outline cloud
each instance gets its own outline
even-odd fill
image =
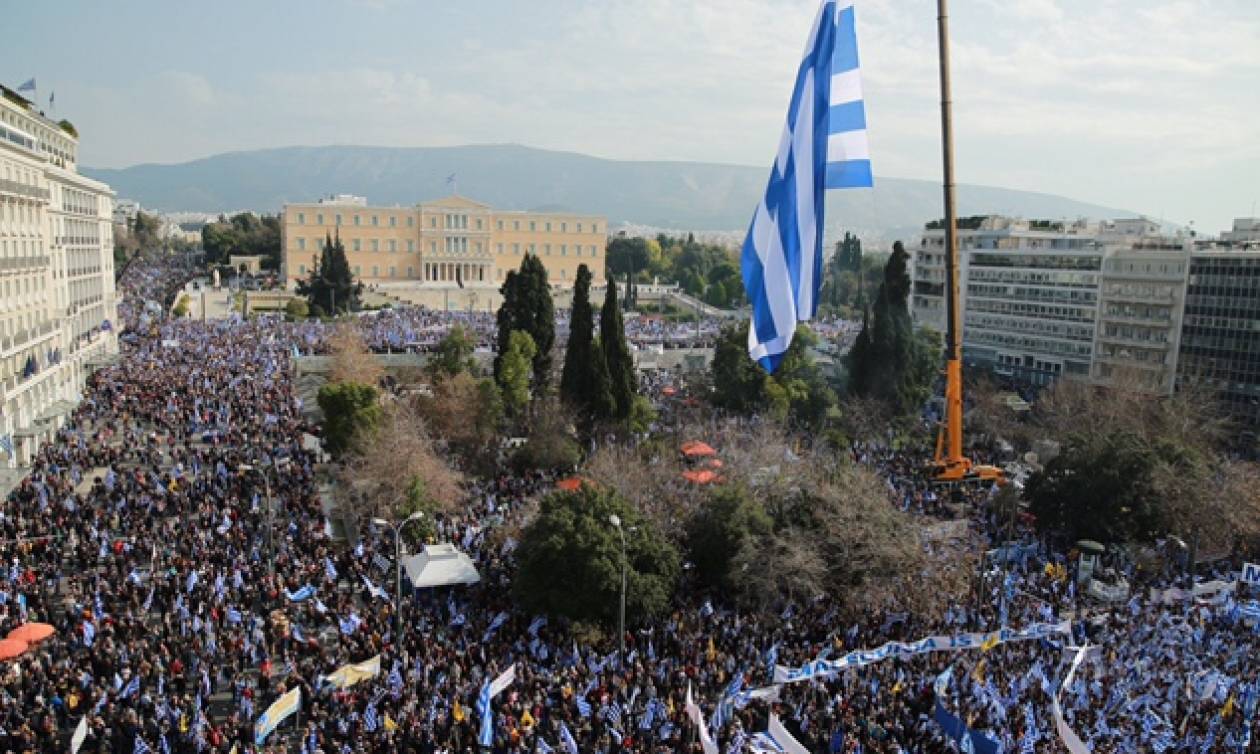
[[[215,105],[217,97],[213,86],[205,77],[184,71],[166,71],[158,75],[158,90],[166,97],[181,105],[196,108],[207,108]]]

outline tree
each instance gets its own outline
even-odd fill
[[[773,375],[766,374],[747,354],[747,331],[742,326],[729,326],[723,329],[716,344],[711,371],[713,386],[712,402],[716,405],[739,414],[764,413],[779,419],[790,419],[798,428],[818,428],[837,399],[807,349],[817,343],[817,337],[805,326],[798,326],[792,342]]]
[[[594,335],[593,310],[588,297],[592,276],[586,264],[578,267],[575,283],[570,321],[570,330],[560,384],[560,398],[586,418],[606,418],[612,415],[612,399],[607,368],[602,349]]]
[[[378,386],[382,383],[385,373],[376,356],[369,349],[360,330],[355,326],[345,322],[336,327],[328,339],[331,361],[329,376],[330,382],[356,382],[367,385]]]
[[[357,441],[372,434],[380,422],[382,415],[378,391],[374,386],[352,382],[335,382],[322,385],[317,394],[317,401],[324,416],[324,445],[334,457],[340,457]]]
[[[343,312],[357,310],[363,287],[361,282],[356,282],[347,259],[344,244],[337,238],[327,237],[317,263],[313,267],[309,278],[298,283],[298,293],[307,297],[310,306],[318,306],[331,315]]]
[[[525,445],[516,452],[512,459],[514,466],[520,470],[571,471],[581,462],[581,449],[570,433],[570,422],[563,406],[553,399],[546,399],[536,417]]]
[[[526,528],[517,551],[519,566],[512,591],[524,610],[583,621],[599,621],[609,625],[615,624],[621,592],[622,557],[621,534],[625,534],[627,575],[626,616],[628,625],[642,624],[667,612],[680,570],[680,557],[672,545],[616,495],[585,484],[579,491],[552,494],[542,501],[540,513]],[[613,514],[622,522],[620,534],[609,522]]]
[[[554,307],[547,279],[546,268],[538,257],[527,252],[518,271],[509,271],[500,290],[503,300],[496,317],[498,328],[496,357],[494,363],[494,375],[497,381],[500,375],[503,356],[507,351],[511,332],[517,330],[527,332],[537,348],[533,357],[533,383],[536,394],[544,393],[549,385],[552,362],[551,350],[554,346]]]
[[[640,237],[625,237],[619,236],[609,240],[607,245],[605,258],[606,266],[605,275],[614,279],[646,273],[651,260],[647,240]]]
[[[747,343],[747,331],[744,327],[732,325],[723,328],[716,343],[711,370],[714,390],[712,399],[715,405],[740,414],[749,414],[761,409],[765,405],[767,374],[749,357]]]
[[[530,367],[536,353],[534,341],[528,332],[521,330],[510,331],[508,348],[502,355],[498,381],[505,406],[509,414],[518,418],[522,415],[530,400]]]
[[[481,468],[490,458],[493,442],[498,436],[498,428],[503,415],[503,404],[498,387],[490,378],[477,379],[467,372],[460,372],[455,375],[438,379],[431,387],[431,394],[420,398],[418,404],[432,434],[446,443],[448,448],[460,456],[466,464],[465,468]]]
[[[625,337],[624,326],[621,312],[617,304],[617,290],[614,281],[610,279],[607,286],[607,291],[601,311],[600,326],[600,342],[604,360],[607,367],[613,408],[612,418],[619,420],[626,420],[632,411],[635,394],[636,380],[633,363]]]
[[[445,377],[452,377],[463,372],[473,373],[477,367],[473,355],[475,348],[475,340],[462,325],[456,323],[438,343],[435,352],[426,365],[431,378],[436,380]]]
[[[687,525],[687,540],[689,559],[695,564],[698,575],[711,586],[724,591],[735,590],[739,575],[731,573],[730,563],[743,549],[754,545],[757,540],[770,534],[773,528],[773,522],[762,504],[755,500],[743,484],[727,484],[715,489],[704,504],[697,509]]]
[[[393,520],[420,509],[430,514],[440,511],[452,512],[464,498],[462,479],[437,450],[421,413],[406,401],[393,401],[385,407],[375,406],[378,419],[372,421],[373,429],[370,433],[358,432],[343,455],[342,480],[356,501],[360,518],[383,517]]]
[[[285,312],[287,317],[291,320],[297,320],[306,319],[309,315],[309,308],[308,304],[304,299],[298,298],[293,298],[288,301],[285,306]]]
[[[1080,434],[1073,436],[1058,456],[1028,480],[1025,492],[1040,529],[1063,532],[1071,540],[1087,538],[1105,542],[1146,542],[1167,533],[1169,521],[1165,491],[1155,483],[1155,470],[1160,463],[1169,463],[1184,473],[1193,474],[1191,458],[1171,439],[1163,439],[1149,445],[1133,433],[1119,431],[1106,434]]]
[[[916,411],[927,396],[935,371],[936,354],[931,347],[931,336],[915,333],[908,305],[910,282],[908,267],[909,255],[898,241],[884,268],[884,276],[870,319],[864,314],[864,327],[858,341],[846,359],[850,390],[858,395],[874,397],[882,401],[896,414],[903,415]]]

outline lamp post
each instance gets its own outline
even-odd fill
[[[624,648],[625,630],[625,616],[627,581],[627,559],[625,533],[622,527],[620,518],[615,514],[609,515],[609,521],[618,532],[620,536],[622,552],[621,588],[619,612],[619,663],[624,667],[625,652]]]
[[[384,519],[378,518],[371,519],[374,525],[393,530],[396,548],[395,555],[396,574],[395,597],[396,636],[401,639],[402,628],[401,623],[402,604],[401,595],[401,577],[402,573],[401,554],[401,531],[409,522],[421,520],[424,516],[423,511],[415,511],[402,521],[397,524],[391,524]]]
[[[250,464],[240,464],[238,469],[243,472],[257,471],[263,480],[267,506],[267,521],[268,573],[270,577],[274,577],[274,539],[273,535],[274,507],[268,471],[266,466],[254,466]],[[272,465],[277,471],[281,466],[281,461],[286,459],[276,459]]]

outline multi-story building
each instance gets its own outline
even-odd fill
[[[1260,251],[1228,251],[1220,249],[1205,249],[1191,255],[1177,378],[1179,384],[1200,383],[1215,391],[1223,404],[1235,417],[1255,430],[1260,427]]]
[[[1220,237],[1220,242],[1234,246],[1260,245],[1260,218],[1251,217],[1247,218],[1236,218],[1233,222],[1232,230],[1221,232]]]
[[[552,285],[571,286],[582,263],[601,276],[608,228],[604,216],[498,210],[458,195],[409,207],[372,207],[361,197],[342,195],[312,203],[285,205],[282,218],[283,278],[290,287],[311,274],[327,236],[338,236],[345,247],[351,269],[358,278],[368,284],[407,284],[436,287],[468,286],[498,288],[508,270],[517,268],[526,253],[537,255],[546,266]]]
[[[960,261],[960,302],[963,312],[964,362],[1035,384],[1046,384],[1061,375],[1089,378],[1099,298],[1103,252],[1095,240],[1095,227],[1083,222],[1067,223],[1021,220],[995,216],[960,219],[958,234]],[[944,332],[945,325],[944,229],[939,222],[927,227],[914,256],[912,311],[916,321]]]
[[[0,467],[28,463],[40,443],[53,435],[80,396],[89,369],[118,351],[112,324],[116,319],[112,225],[112,193],[108,186],[76,173],[78,137],[69,122],[54,122],[36,110],[33,104],[11,89],[0,87],[0,408]]]
[[[1100,297],[1091,376],[1094,382],[1166,395],[1174,390],[1191,247],[1188,239],[1149,238],[1107,248],[1103,261]]]

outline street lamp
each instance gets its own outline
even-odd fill
[[[625,651],[624,647],[625,633],[625,616],[627,581],[627,559],[625,534],[619,516],[612,514],[608,517],[610,524],[618,531],[621,541],[622,553],[621,588],[619,614],[619,662],[624,670]]]
[[[395,554],[396,576],[395,602],[396,624],[396,636],[401,640],[402,629],[401,620],[402,607],[401,588],[402,565],[401,560],[401,531],[408,523],[422,519],[424,515],[424,511],[415,511],[402,521],[395,525],[381,518],[372,518],[372,524],[378,526],[394,530],[396,550]]]
[[[274,577],[274,540],[273,536],[274,508],[267,466],[254,466],[250,464],[240,464],[237,470],[247,473],[251,471],[257,471],[263,480],[267,504],[267,522],[268,570],[269,576]],[[287,466],[287,459],[276,459],[272,465],[277,471],[281,468],[282,462]]]

